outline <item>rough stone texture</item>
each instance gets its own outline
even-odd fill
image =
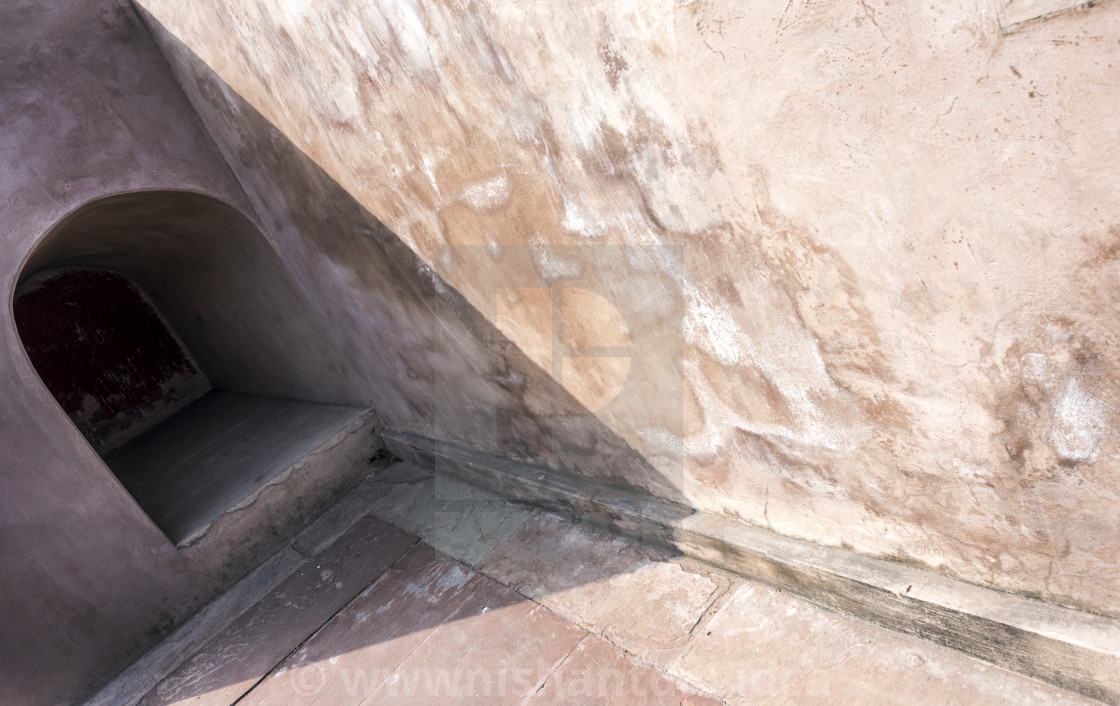
[[[989,662],[1110,703],[1120,703],[1120,620],[967,583],[915,565],[881,559],[789,538],[726,516],[697,511],[630,490],[605,488],[584,478],[484,454],[456,445],[388,431],[381,436],[396,453],[481,487],[492,488],[506,498],[552,510],[575,521],[608,529],[633,541],[685,556],[792,592],[827,609],[955,649]]]
[[[382,392],[386,425],[637,487],[816,542],[924,563],[972,581],[1120,614],[1119,474],[1120,356],[1116,330],[1118,137],[1116,66],[1120,7],[1114,2],[1001,31],[1002,2],[897,3],[627,2],[332,2],[295,5],[268,0],[229,3],[140,0],[177,76],[300,276],[347,310],[329,329],[353,351],[409,320],[417,331],[371,353],[361,377]],[[619,330],[605,306],[581,308],[611,334],[600,342],[579,339],[593,327],[564,321],[564,289],[583,289],[604,297],[628,326]],[[622,390],[606,404],[623,368],[573,359],[630,357]],[[549,414],[558,398],[576,411],[603,404],[594,414]],[[496,362],[480,352],[479,336],[503,352]],[[680,349],[676,365],[660,364],[661,349]],[[551,379],[560,379],[569,397],[552,394]],[[589,437],[611,454],[589,452]]]
[[[732,598],[707,625],[671,672],[691,683],[721,695],[729,704],[866,704],[907,706],[914,704],[1090,704],[1090,700],[1009,673],[958,654],[822,610],[795,597],[758,584],[739,585]]]
[[[373,407],[385,425],[740,518],[788,536],[931,566],[966,580],[1120,615],[1119,481],[1120,359],[1116,325],[1119,128],[1116,80],[1120,3],[1015,23],[1024,3],[748,3],[714,0],[496,2],[138,0],[155,45],[124,0],[9,0],[0,12],[6,38],[0,46],[0,203],[5,223],[0,271],[10,301],[20,280],[50,266],[117,267],[151,297],[216,387]],[[36,704],[72,701],[119,669],[231,580],[181,555],[144,517],[42,386],[19,340],[9,308],[0,321],[0,437],[5,453],[0,512],[0,612],[8,638],[0,648],[0,701]]]
[[[845,618],[758,583],[722,576],[732,587],[702,615],[684,647],[658,668],[570,625],[556,633],[563,620],[420,542],[273,668],[257,686],[247,682],[222,696],[252,687],[241,704],[329,704],[403,702],[428,703],[460,699],[491,702],[531,694],[523,703],[747,704],[752,703],[865,703],[877,706],[904,703],[969,704],[1086,704],[1084,699],[929,644]],[[536,534],[536,551],[556,558],[545,565],[528,566],[511,584],[563,584],[586,557],[574,552],[556,553],[556,535]],[[307,532],[327,545],[309,560],[318,567],[323,557],[339,555],[327,537],[357,520],[353,503],[343,501]],[[352,497],[370,498],[400,483],[414,484],[422,470],[402,464],[369,477]],[[206,611],[209,618],[167,641],[185,650],[178,658],[191,664],[202,643],[199,632],[223,630],[214,622],[221,611]],[[269,641],[252,641],[239,656],[242,663],[273,659],[278,651]],[[627,582],[616,585],[614,599],[644,602],[647,586]],[[133,702],[127,687],[137,676],[125,674],[116,690],[93,703]],[[262,630],[292,628],[268,627],[269,620],[290,622],[291,612],[264,609],[252,623]],[[318,584],[297,580],[287,595],[298,603],[300,591],[319,593]],[[340,571],[366,574],[364,562],[348,562]],[[478,492],[471,501],[492,507],[498,499]],[[168,657],[163,644],[156,651],[158,665]],[[252,582],[271,580],[274,568]],[[550,651],[557,641],[573,649]],[[189,691],[202,701],[216,697]]]
[[[425,541],[434,547],[472,566],[481,560],[529,519],[533,510],[504,501],[492,494],[452,479],[437,476],[417,483],[399,484],[371,505],[372,513],[379,518],[409,532],[423,535]]]
[[[323,385],[340,398],[374,406],[382,420],[430,435],[469,439],[482,446],[521,458],[545,459],[555,467],[576,462],[590,477],[625,482],[683,500],[674,484],[564,390],[518,344],[492,322],[497,301],[485,301],[482,308],[459,293],[380,220],[292,142],[150,15],[149,23],[192,98],[203,107],[224,152],[236,152],[238,170],[278,252],[316,312],[316,318],[332,348],[349,354],[333,366]],[[661,406],[679,409],[679,395],[672,395],[676,347],[661,345],[666,354],[649,361],[650,374],[660,379]],[[648,319],[649,326],[630,325],[652,336],[677,302],[668,289],[664,306],[646,307],[644,292],[632,292],[630,314]],[[523,248],[507,252],[522,284],[538,284],[530,251]],[[563,305],[559,291],[555,296],[531,297],[534,306]],[[601,256],[624,259],[628,252],[617,248]],[[648,290],[660,281],[651,273]],[[603,282],[586,282],[587,287],[605,287]],[[515,280],[503,289],[517,289]]]
[[[221,705],[233,703],[319,627],[414,545],[417,539],[372,518],[364,518],[322,553],[310,560],[249,609],[140,700],[141,706],[157,706],[184,702]]]
[[[645,550],[621,538],[585,530],[552,514],[542,514],[529,521],[485,558],[478,569],[511,586],[528,597],[657,665],[670,665],[687,642],[704,613],[727,588],[727,579],[711,571],[684,569],[680,564],[651,558]]]
[[[531,706],[564,706],[570,704],[613,706],[646,706],[650,704],[673,704],[681,706],[716,706],[724,702],[711,697],[701,695],[658,671],[642,667],[636,659],[603,640],[587,636],[573,651],[558,670],[547,679],[541,689],[527,702]]]

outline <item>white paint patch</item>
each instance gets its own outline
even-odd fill
[[[509,199],[512,193],[512,186],[508,177],[504,173],[480,183],[469,186],[463,192],[462,197],[472,208],[480,210],[494,208],[505,204]]]
[[[805,408],[804,402],[795,397],[790,399],[791,406],[798,407],[801,423],[796,428],[783,426],[779,424],[759,422],[749,417],[748,413],[728,406],[713,389],[694,359],[686,358],[684,362],[684,373],[700,405],[705,411],[705,423],[702,431],[686,438],[685,452],[691,456],[709,456],[720,453],[736,428],[761,436],[800,446],[820,447],[838,450],[848,443],[838,425],[824,420],[815,408]],[[830,484],[829,491],[834,495],[845,492],[840,485]]]
[[[954,459],[952,464],[962,478],[970,482],[978,483],[982,483],[992,476],[991,472],[982,467],[968,464],[959,459]]]
[[[814,401],[814,397],[838,395],[815,346],[804,340],[804,333],[786,326],[772,326],[760,347],[738,324],[727,307],[717,305],[694,286],[686,283],[683,288],[686,300],[687,314],[683,325],[685,341],[728,366],[752,366],[775,385],[786,399],[798,423],[787,427],[775,424],[759,424],[751,420],[749,411],[733,410],[722,402],[694,363],[686,362],[686,374],[693,382],[693,389],[709,417],[703,433],[687,440],[689,453],[718,448],[734,426],[766,436],[774,436],[794,443],[838,450],[848,443],[841,422],[824,416]]]
[[[396,0],[390,3],[379,3],[381,11],[392,28],[392,34],[400,51],[402,63],[417,71],[435,71],[439,63],[439,57],[435,56],[436,48],[423,22],[418,4],[411,0]]]
[[[1022,357],[1023,373],[1024,378],[1039,381],[1044,380],[1049,377],[1049,367],[1047,359],[1045,355],[1040,353],[1028,353]]]
[[[619,226],[627,235],[627,239],[632,243],[628,249],[628,260],[633,267],[643,272],[660,271],[669,276],[683,288],[687,285],[680,248],[664,245],[644,219],[631,214],[625,214],[617,220]]]
[[[639,436],[646,444],[648,450],[661,455],[669,455],[673,457],[683,457],[685,450],[685,440],[681,435],[659,428],[649,428],[638,431]]]
[[[467,581],[471,578],[471,574],[465,571],[456,565],[442,577],[438,580],[437,587],[440,592],[458,589],[465,585]]]
[[[685,341],[712,355],[724,365],[740,365],[744,359],[743,341],[745,334],[733,319],[725,308],[715,306],[711,301],[694,290],[688,292],[687,314],[684,324]]]
[[[593,238],[601,236],[604,228],[600,222],[590,217],[574,203],[570,200],[565,199],[565,211],[561,226],[570,232],[574,232],[584,237]]]
[[[417,273],[420,277],[429,281],[436,292],[440,294],[445,294],[447,290],[438,274],[430,267],[422,263],[417,266]]]
[[[566,260],[558,256],[554,250],[538,235],[531,238],[528,247],[543,275],[546,279],[576,276],[582,271],[581,262]]]
[[[425,155],[422,160],[423,172],[428,179],[429,183],[437,197],[443,197],[434,174],[435,161],[429,156]]]
[[[1103,438],[1110,431],[1104,421],[1107,409],[1104,403],[1086,393],[1076,379],[1069,379],[1061,398],[1053,409],[1048,441],[1063,460],[1078,462],[1093,461],[1098,454]]]

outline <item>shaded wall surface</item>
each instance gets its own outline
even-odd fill
[[[254,394],[328,401],[340,394],[330,372],[337,356],[322,335],[315,318],[262,231],[241,211],[209,195],[182,190],[154,189],[106,196],[84,204],[45,233],[24,265],[21,276],[33,282],[41,272],[74,267],[110,270],[128,277],[150,296],[155,307],[181,339],[215,388]]]
[[[0,181],[0,284],[8,302],[0,313],[0,617],[0,704],[58,704],[71,702],[106,680],[248,567],[239,562],[178,551],[132,500],[56,401],[29,359],[12,314],[18,284],[53,269],[104,269],[121,273],[140,287],[214,384],[259,394],[310,395],[331,359],[284,278],[282,265],[253,221],[252,205],[199,122],[132,6],[122,2],[80,0],[47,2],[14,0],[0,4]],[[300,339],[300,345],[285,345],[288,336]]]
[[[1004,3],[745,3],[720,0],[543,2],[327,2],[139,0],[153,34],[297,277],[321,304],[330,338],[355,354],[339,372],[354,395],[377,401],[386,425],[637,487],[816,542],[923,563],[964,579],[1120,614],[1120,447],[1119,259],[1120,113],[1120,4],[1038,18]],[[611,454],[597,452],[592,438],[606,430]]]
[[[924,563],[969,580],[1120,614],[1118,337],[1120,97],[1120,3],[1034,20],[1021,3],[851,4],[591,0],[577,3],[214,0],[11,1],[0,8],[0,211],[4,215],[0,268],[10,305],[0,316],[0,444],[5,454],[0,510],[1,703],[65,703],[95,687],[235,576],[238,568],[177,552],[121,488],[36,375],[17,333],[10,306],[20,279],[58,268],[107,268],[132,278],[176,332],[216,388],[373,406],[386,426],[552,467],[740,518],[798,538]]]
[[[211,388],[208,380],[142,293],[124,275],[102,270],[68,270],[46,273],[18,288],[13,310],[20,338],[41,380],[86,439],[102,455],[186,406]]]
[[[655,468],[561,389],[478,309],[436,275],[413,250],[249,105],[230,91],[231,127],[260,143],[258,168],[289,185],[283,192],[257,188],[250,197],[199,120],[133,5],[120,2],[8,2],[0,12],[7,33],[0,45],[0,208],[4,218],[0,271],[10,304],[0,315],[0,446],[4,451],[0,520],[0,614],[6,638],[0,649],[0,703],[64,704],[89,694],[270,551],[294,525],[281,516],[261,536],[234,537],[206,552],[194,545],[177,550],[132,500],[52,395],[30,358],[14,321],[14,299],[54,271],[99,270],[119,273],[134,283],[175,333],[213,388],[253,394],[389,408],[397,425],[435,436],[437,428],[453,428],[453,436],[562,466],[555,448],[584,459],[583,467],[608,480],[617,469],[671,497],[683,499]],[[324,490],[308,480],[308,495]],[[207,89],[228,90],[215,78]]]

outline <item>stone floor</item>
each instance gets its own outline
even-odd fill
[[[141,660],[90,702],[160,704],[475,704],[1085,704],[1086,699],[936,646],[840,616],[781,591],[689,561],[667,556],[542,511],[507,503],[490,494],[400,463],[370,478],[263,568]]]

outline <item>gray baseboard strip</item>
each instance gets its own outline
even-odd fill
[[[630,490],[610,488],[575,475],[488,455],[458,444],[437,441],[401,432],[385,431],[381,435],[393,453],[436,472],[480,487],[517,502],[533,505],[606,528],[650,544],[789,591],[830,610],[928,641],[1109,704],[1120,706],[1120,620],[964,582],[927,569],[791,539],[729,517],[702,512]]]

